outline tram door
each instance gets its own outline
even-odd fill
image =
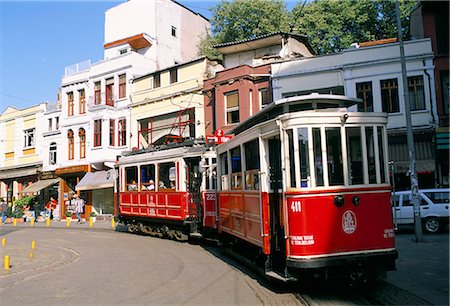
[[[197,230],[196,226],[201,222],[202,218],[201,213],[202,213],[201,204],[201,183],[202,175],[199,168],[200,157],[195,157],[193,158],[185,158],[186,168],[186,177],[187,181],[186,192],[187,190],[190,205],[189,206],[189,219],[194,222],[191,225],[191,232],[195,232]]]
[[[269,157],[269,178],[270,182],[269,199],[270,220],[271,262],[272,269],[283,273],[286,266],[286,255],[285,238],[283,219],[283,214],[282,195],[280,191],[282,190],[281,149],[281,143],[279,137],[268,139]]]

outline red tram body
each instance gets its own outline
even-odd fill
[[[214,149],[206,145],[187,146],[132,153],[118,160],[119,180],[117,186],[117,212],[120,220],[128,224],[132,230],[184,240],[189,236],[215,232],[223,243],[265,269],[267,275],[284,280],[315,278],[345,278],[352,279],[385,277],[386,271],[395,269],[396,250],[390,198],[390,187],[388,173],[386,113],[362,113],[351,110],[359,100],[342,96],[314,94],[277,100],[233,129],[234,138]],[[173,189],[146,190],[150,180],[168,182],[173,180]],[[131,190],[129,180],[137,182],[137,190]]]

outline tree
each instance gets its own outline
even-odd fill
[[[227,0],[223,0],[211,9],[213,17],[210,20],[212,28],[212,36],[208,35],[203,38],[199,45],[200,54],[209,56],[216,59],[218,54],[214,54],[212,46],[217,44],[255,38],[256,37],[262,35],[280,31],[286,31],[289,29],[288,20],[288,13],[285,6],[284,0],[237,0],[231,1]]]
[[[296,5],[291,12],[287,11],[284,0],[223,0],[211,9],[213,16],[211,20],[212,36],[206,35],[199,45],[199,53],[216,59],[220,56],[212,46],[222,43],[250,39],[260,35],[272,33],[280,31],[296,33],[307,36],[312,47],[319,54],[338,52],[349,47],[354,42],[361,42],[393,37],[397,36],[395,9],[395,0],[303,0]],[[409,15],[413,7],[418,4],[418,0],[400,0],[402,26],[407,37],[409,26]]]

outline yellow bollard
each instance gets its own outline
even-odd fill
[[[89,219],[89,226],[92,227],[94,226],[93,219],[91,216]]]
[[[30,252],[29,254],[29,258],[32,259],[34,258],[34,252]]]
[[[2,246],[6,246],[6,238],[2,238]]]
[[[3,221],[1,217],[0,220],[0,225],[3,225]]]
[[[34,226],[35,220],[35,218],[31,218],[30,222],[30,226]]]
[[[4,257],[4,268],[5,270],[9,270],[10,268],[10,256],[6,255]]]
[[[116,224],[115,226],[115,221],[113,217],[111,220],[111,227],[114,228],[115,228]]]
[[[50,218],[47,218],[46,221],[46,226],[50,226],[51,222]]]
[[[33,251],[34,250],[36,246],[36,242],[37,241],[33,240],[32,241],[31,247]]]
[[[13,218],[13,226],[16,227],[17,225],[17,219],[15,218]]]
[[[70,227],[71,225],[71,217],[66,217],[66,227]]]

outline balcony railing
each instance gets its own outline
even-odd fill
[[[89,70],[91,65],[91,60],[88,60],[78,63],[65,67],[65,72],[64,76],[66,77],[71,75]]]

